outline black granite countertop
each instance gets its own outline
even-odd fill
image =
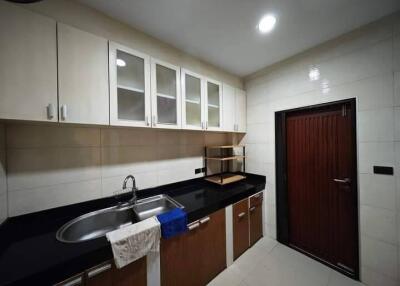
[[[111,197],[91,201],[11,218],[0,226],[0,285],[50,285],[63,280],[96,265],[112,258],[112,253],[110,245],[104,237],[85,242],[73,244],[62,243],[56,240],[55,235],[57,231],[63,224],[76,217],[92,211],[115,205],[116,201]],[[265,188],[265,177],[246,173],[247,179],[221,187],[201,179],[196,179],[139,191],[138,197],[141,198],[163,193],[169,195],[184,206],[187,213],[189,222],[199,219],[219,209],[223,208]]]

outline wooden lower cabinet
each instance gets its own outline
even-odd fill
[[[104,263],[86,271],[86,277],[85,286],[147,286],[147,264],[146,257],[144,257],[120,269],[116,268],[113,262]]]
[[[236,259],[249,248],[249,225],[248,204],[248,200],[247,198],[233,205],[233,249],[234,259]]]
[[[220,210],[189,225],[189,231],[185,234],[166,240],[162,238],[161,245],[161,286],[204,286],[226,267],[226,243],[225,220],[225,209]]]
[[[262,223],[262,210],[263,194],[259,193],[249,198],[249,206],[250,204],[249,213],[250,235],[250,246],[254,245],[263,235]]]

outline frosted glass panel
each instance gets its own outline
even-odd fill
[[[122,120],[143,121],[145,120],[145,98],[144,89],[145,85],[144,76],[144,59],[127,53],[122,51],[117,50],[117,60],[116,64],[117,68],[117,80],[118,112],[118,118]]]
[[[176,71],[174,70],[157,64],[156,67],[157,90],[157,93],[168,95],[172,97],[176,97],[176,92],[177,88],[176,81]]]
[[[189,75],[185,75],[185,92],[186,100],[185,98],[186,112],[186,124],[190,125],[195,126],[201,127],[201,80],[198,78]]]
[[[144,75],[144,59],[127,53],[122,51],[117,50],[117,81],[118,87],[123,87],[136,90],[143,91],[145,86]]]
[[[220,89],[219,85],[209,82],[207,83],[208,107],[208,125],[211,127],[220,127]]]
[[[157,119],[158,123],[165,124],[170,124],[177,125],[177,105],[176,92],[177,88],[176,84],[176,71],[157,64],[156,67],[157,94],[157,111],[158,115]]]
[[[118,118],[122,120],[126,120],[145,121],[145,102],[144,93],[118,88]]]

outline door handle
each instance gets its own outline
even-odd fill
[[[238,217],[241,218],[245,216],[247,214],[244,212],[240,212],[242,213],[238,214]]]
[[[210,221],[210,217],[206,217],[202,219],[201,218],[199,222],[201,223],[199,224],[203,224],[209,221]]]
[[[109,262],[108,264],[103,265],[97,268],[92,270],[87,273],[89,279],[90,278],[91,278],[104,272],[112,268],[112,266]]]
[[[350,178],[339,179],[335,178],[334,180],[333,178],[334,182],[344,184],[350,184],[351,182]]]
[[[193,223],[189,225],[188,226],[189,231],[190,231],[199,227],[200,225],[200,223],[198,222],[194,222],[196,223]]]
[[[252,212],[257,208],[254,206],[250,208],[249,211]]]

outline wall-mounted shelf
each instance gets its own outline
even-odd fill
[[[207,157],[204,159],[211,160],[226,161],[239,159],[244,158],[245,158],[245,156],[239,155],[234,155],[236,156],[220,157]]]
[[[243,145],[221,145],[217,146],[207,146],[207,149],[225,149],[238,148],[242,148],[246,146]]]
[[[230,161],[242,159],[243,161],[243,173],[245,173],[245,146],[241,145],[221,145],[219,146],[211,146],[205,147],[205,153],[204,157],[206,170],[205,173],[205,180],[214,183],[221,185],[224,185],[242,180],[247,178],[243,175],[235,173],[231,173],[230,168]],[[209,176],[207,176],[207,164],[209,160],[214,161],[220,161],[220,173]],[[236,155],[232,152],[234,148],[242,148],[242,155]],[[207,151],[212,150],[219,150],[219,155],[207,155],[210,153]],[[226,166],[226,172],[224,169],[224,163]]]
[[[245,179],[246,177],[242,175],[230,173],[224,173],[226,174],[212,176],[204,178],[207,180],[207,181],[221,185],[223,185],[239,181]]]

